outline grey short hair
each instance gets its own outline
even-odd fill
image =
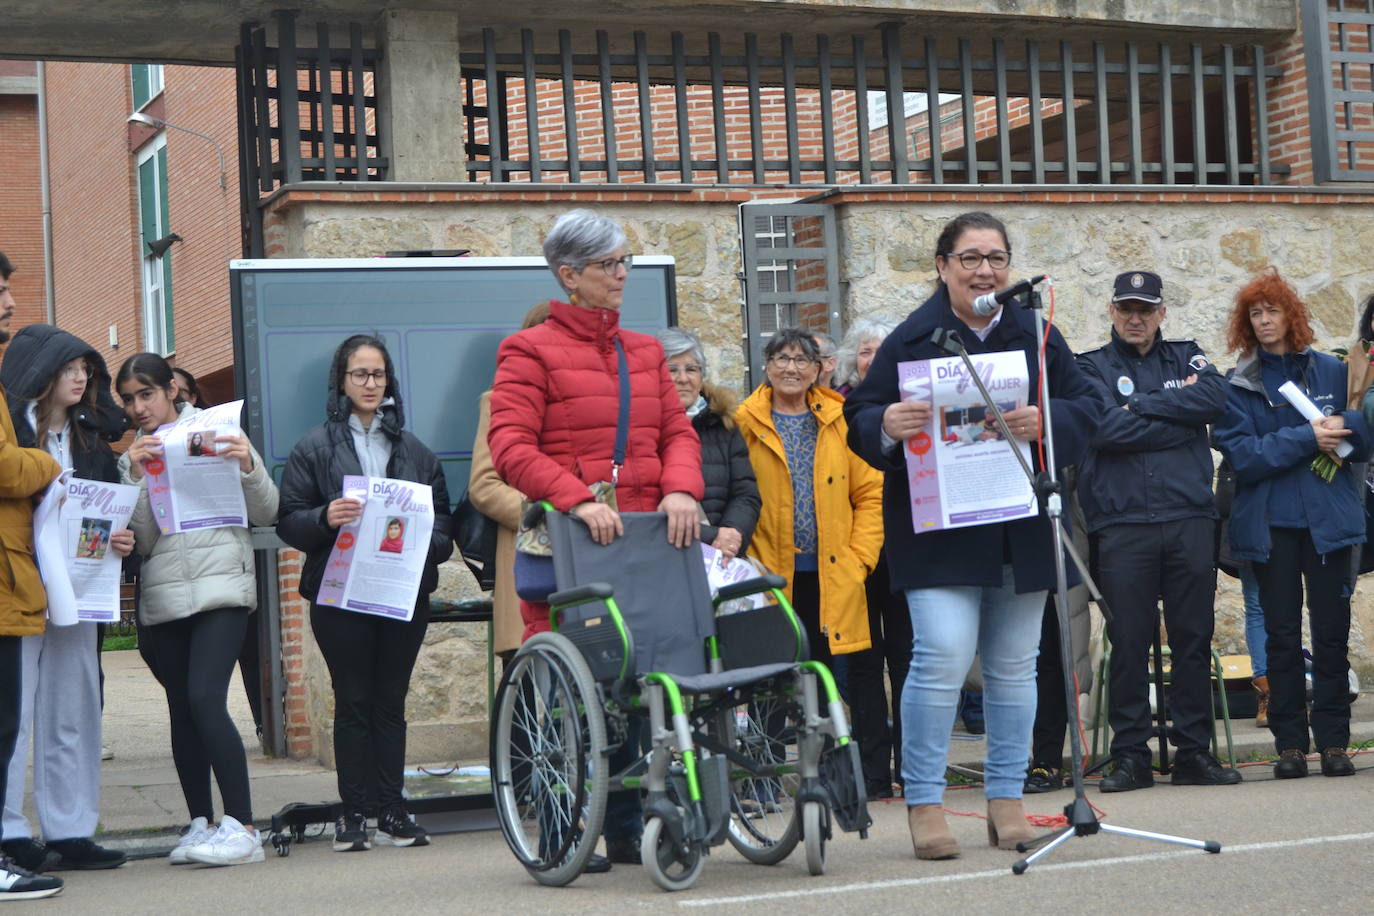
[[[707,376],[707,366],[702,345],[698,337],[691,332],[678,327],[669,327],[655,331],[655,335],[664,347],[666,358],[670,359],[688,352],[701,368],[702,379]]]
[[[607,256],[628,243],[623,229],[614,221],[583,207],[566,212],[559,217],[543,243],[543,252],[546,262],[562,287],[562,280],[558,276],[559,267],[567,265],[580,272],[590,262]]]
[[[837,354],[838,349],[836,341],[830,334],[813,330],[812,334],[815,339],[820,350],[823,358],[829,357]]]
[[[857,385],[859,381],[857,370],[857,353],[864,343],[871,340],[882,341],[895,329],[896,323],[883,318],[867,317],[856,320],[847,330],[838,352],[839,361],[833,378],[841,384]]]

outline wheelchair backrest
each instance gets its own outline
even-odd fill
[[[663,513],[620,513],[626,533],[606,547],[593,542],[586,525],[574,517],[551,512],[547,515],[557,585],[560,590],[601,581],[613,586],[614,598],[632,638],[635,653],[631,673],[663,672],[680,676],[707,673],[705,641],[714,632],[711,597],[699,543],[695,539],[687,549],[677,549],[668,542],[666,517]],[[599,602],[590,607],[569,610],[573,614],[584,617],[602,612]]]

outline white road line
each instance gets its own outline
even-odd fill
[[[917,878],[855,883],[818,888],[776,891],[757,894],[682,900],[677,904],[681,907],[699,907],[718,906],[786,898],[842,894],[858,891],[929,886],[1000,877],[1013,878],[1009,866],[1001,869]],[[1059,871],[1156,861],[1191,856],[1210,855],[1200,850],[1147,853],[1099,859],[1032,865],[1027,874],[1049,871]],[[1364,842],[1374,840],[1374,832],[1223,846],[1223,855],[1274,850],[1333,843]]]

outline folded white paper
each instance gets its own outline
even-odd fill
[[[1285,382],[1279,389],[1279,393],[1305,418],[1310,421],[1322,418],[1324,414],[1292,380]],[[1353,451],[1353,447],[1349,442],[1343,441],[1335,449],[1336,455],[1341,458],[1347,458]]]

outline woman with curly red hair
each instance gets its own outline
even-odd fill
[[[1265,618],[1270,729],[1280,756],[1273,769],[1277,778],[1305,777],[1311,743],[1305,705],[1306,684],[1301,644],[1303,589],[1305,580],[1313,653],[1313,703],[1309,724],[1325,776],[1351,775],[1355,770],[1345,750],[1349,740],[1348,641],[1350,626],[1350,567],[1352,546],[1365,541],[1365,523],[1351,462],[1363,460],[1370,452],[1370,429],[1360,411],[1346,409],[1347,369],[1336,357],[1315,351],[1307,307],[1272,267],[1238,291],[1228,328],[1228,344],[1242,355],[1231,377],[1227,411],[1214,430],[1216,440],[1236,471],[1236,486],[1230,526],[1231,549],[1235,558],[1252,561]],[[1323,416],[1308,422],[1278,391],[1291,380],[1323,411]],[[1343,441],[1354,447],[1345,463],[1334,453]]]

